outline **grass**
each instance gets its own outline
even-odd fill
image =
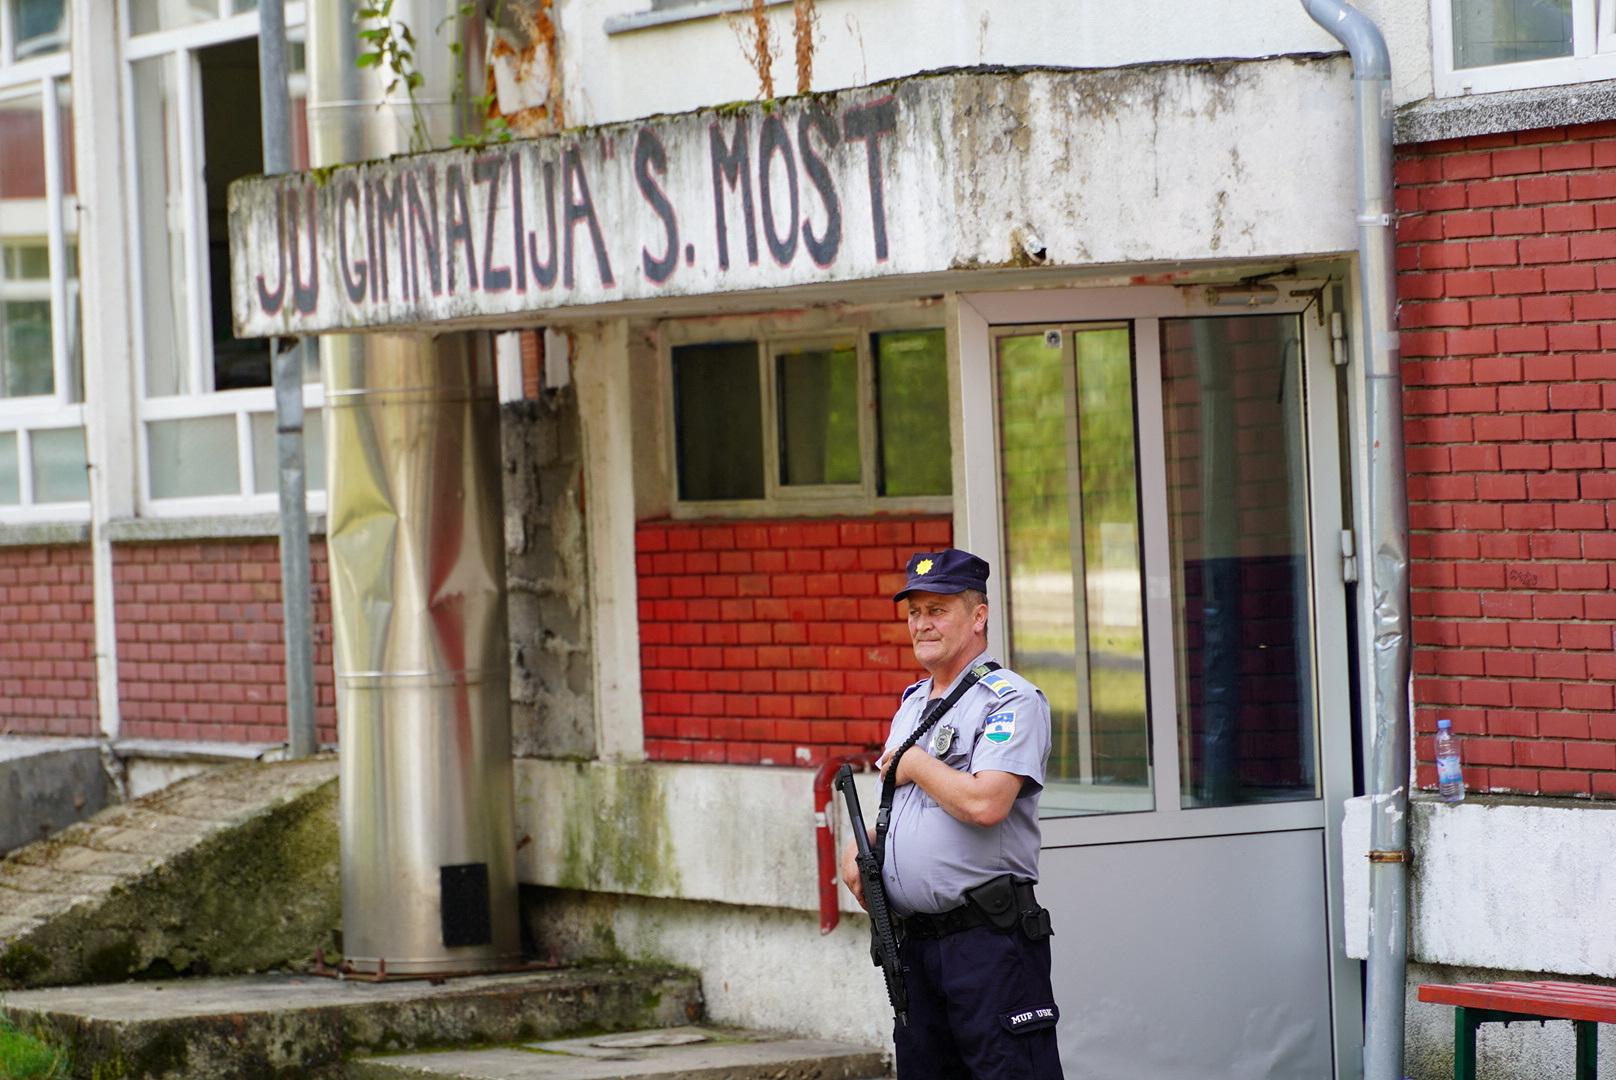
[[[53,1080],[68,1075],[67,1055],[61,1050],[34,1036],[20,1030],[4,1014],[0,1014],[0,1080]]]

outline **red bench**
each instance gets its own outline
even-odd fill
[[[1616,1023],[1616,987],[1564,982],[1499,982],[1445,985],[1425,983],[1418,988],[1419,1001],[1455,1006],[1454,1080],[1474,1080],[1476,1073],[1476,1032],[1481,1024],[1498,1022],[1564,1020],[1572,1021],[1576,1034],[1576,1080],[1597,1080],[1598,1023]]]

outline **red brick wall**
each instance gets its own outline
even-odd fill
[[[642,523],[636,531],[646,750],[652,760],[802,765],[882,745],[900,692],[921,675],[891,594],[903,586],[903,568],[913,550],[946,548],[951,542],[951,519],[929,518],[674,523],[665,521]]]
[[[1464,738],[1467,783],[1472,789],[1613,798],[1616,790],[1616,411],[1616,124],[1601,124],[1429,144],[1404,151],[1397,164],[1399,282],[1407,422],[1419,782],[1432,787],[1431,738],[1437,716],[1448,716]]]
[[[94,648],[93,574],[89,546],[0,547],[0,732],[61,735],[92,735],[98,732],[97,691]]]
[[[272,540],[117,545],[113,550],[122,728],[123,736],[228,741],[282,742],[286,737],[283,636],[278,545]],[[311,544],[313,590],[317,729],[321,743],[336,741],[328,575],[324,543],[317,540]]]

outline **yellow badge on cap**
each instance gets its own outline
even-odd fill
[[[915,571],[917,575],[923,576],[929,573],[933,566],[933,561],[929,559],[924,559],[916,564]]]

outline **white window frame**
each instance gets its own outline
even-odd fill
[[[670,514],[675,519],[825,516],[868,514],[948,514],[954,510],[955,494],[932,496],[881,496],[876,492],[878,423],[872,335],[898,331],[933,330],[945,332],[945,370],[954,363],[954,340],[945,311],[912,307],[839,314],[841,320],[803,326],[764,316],[689,322],[671,321],[660,324],[658,366]],[[763,447],[764,495],[761,499],[695,500],[681,498],[678,486],[678,433],[673,380],[673,348],[722,342],[747,343],[757,347]],[[853,341],[859,360],[860,450],[861,478],[858,484],[782,485],[779,478],[778,394],[774,362],[781,352],[840,346]],[[946,413],[938,422],[949,425],[951,445],[958,438]]]
[[[63,141],[67,136],[61,121],[61,88],[71,85],[71,59],[66,49],[12,63],[11,21],[13,14],[10,0],[0,0],[0,99],[38,96],[41,101],[46,190],[47,246],[50,269],[49,282],[30,280],[9,285],[0,281],[0,294],[16,299],[46,299],[50,300],[53,391],[47,395],[0,398],[0,437],[16,439],[19,503],[0,506],[0,523],[90,520],[90,499],[36,504],[34,499],[32,433],[73,428],[82,431],[86,416],[82,402],[72,400],[78,379],[73,362],[77,325],[72,318],[78,295],[78,281],[67,276],[68,219],[76,220],[77,193],[70,197],[64,193]]]
[[[1572,0],[1573,51],[1571,56],[1459,69],[1454,66],[1454,29],[1452,7],[1457,0],[1431,0],[1431,13],[1434,90],[1439,97],[1508,91],[1616,78],[1616,0]]]
[[[189,383],[196,391],[150,397],[146,390],[147,356],[143,292],[149,285],[140,273],[139,176],[133,174],[127,188],[126,247],[136,266],[132,328],[137,393],[139,513],[153,517],[183,517],[275,512],[279,493],[254,490],[253,417],[275,413],[273,386],[217,391],[213,389],[213,332],[207,270],[207,231],[200,98],[202,80],[196,52],[208,47],[256,37],[260,26],[257,10],[234,14],[232,0],[218,0],[218,19],[131,36],[129,3],[119,3],[120,36],[124,44],[122,76],[125,107],[124,135],[128,160],[135,160],[137,133],[132,66],[137,62],[163,56],[176,66],[173,107],[178,109],[181,204],[188,227],[182,251],[189,304],[180,333],[186,336],[190,366]],[[238,490],[235,494],[154,498],[151,490],[149,425],[156,422],[228,416],[234,420],[237,454]],[[324,386],[317,382],[304,382],[302,392],[306,412],[325,408]],[[305,4],[296,2],[285,5],[287,30],[300,30],[304,26]],[[327,507],[324,489],[308,492],[309,512],[320,513]]]

